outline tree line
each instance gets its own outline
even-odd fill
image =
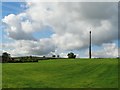
[[[38,58],[31,56],[22,57],[16,58],[11,57],[11,55],[9,53],[5,52],[3,53],[2,54],[2,61],[3,63],[8,62],[38,62]],[[72,52],[71,52],[67,54],[68,58],[76,58],[76,55]],[[60,57],[60,55],[52,55],[52,58],[49,59],[61,58]],[[48,60],[47,59],[44,55],[41,59],[42,60],[46,60],[44,59]]]

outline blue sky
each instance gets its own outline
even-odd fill
[[[12,13],[17,14],[18,14],[24,11],[24,8],[21,8],[21,5],[25,3],[19,2],[2,2],[2,11],[3,9],[2,13],[2,17],[6,16],[10,14],[14,14]]]
[[[73,52],[79,55],[77,56],[80,57],[88,57],[88,48],[85,42],[83,36],[82,39],[79,36],[80,40],[82,40],[84,41],[78,41],[78,43],[83,43],[83,46],[80,46],[74,45],[74,43],[69,42],[68,41],[73,39],[73,40],[79,40],[78,37],[77,39],[77,34],[73,34],[80,31],[74,31],[74,27],[72,32],[72,28],[74,26],[70,26],[69,25],[66,20],[66,18],[65,19],[63,14],[63,17],[61,16],[52,17],[53,19],[54,20],[49,22],[51,23],[48,23],[52,25],[48,26],[50,25],[46,26],[39,27],[38,26],[39,30],[32,30],[32,33],[30,32],[29,31],[26,35],[26,30],[24,33],[26,36],[27,38],[27,35],[32,35],[36,40],[41,40],[39,41],[34,41],[41,44],[40,46],[42,47],[34,46],[33,48],[37,48],[38,47],[40,50],[44,48],[43,47],[47,50],[49,51],[50,49],[51,48],[47,49],[45,48],[48,48],[46,43],[46,46],[44,46],[40,42],[47,43],[51,40],[51,41],[49,44],[53,46],[54,47],[52,40],[56,40],[53,42],[58,42],[54,44],[59,48],[56,50],[60,50],[61,51],[55,52],[58,53],[65,53],[65,54],[72,51]],[[42,12],[46,14],[46,13],[50,13],[47,11],[48,12],[40,11],[34,11],[34,9],[38,8],[41,10],[45,8],[52,8],[51,11],[52,12],[54,12],[54,6],[56,9],[56,6],[50,4],[43,6],[37,5],[37,3],[33,3],[37,6],[32,6],[26,7],[26,3],[24,2],[3,2],[2,5],[2,19],[5,19],[5,15],[8,19],[11,14],[14,14],[14,18],[15,17],[22,13],[27,13],[33,21],[32,24],[39,22],[38,24],[41,22],[37,21],[40,20],[40,21],[44,20],[43,21],[42,23],[46,23],[46,18],[42,15],[40,16],[44,18],[39,18],[39,14]],[[14,43],[19,46],[18,44],[19,42],[23,43],[23,47],[26,42],[33,42],[29,40],[18,40],[15,38],[11,36],[9,36],[11,34],[15,35],[13,31],[13,33],[11,33],[11,30],[8,30],[8,33],[9,35],[7,35],[7,33],[5,29],[9,27],[4,26],[4,24],[3,23],[2,30],[2,34],[0,31],[0,35],[1,33],[3,37],[2,39],[2,43],[5,44],[7,44],[7,47],[4,48],[4,52],[5,50],[6,52],[9,47],[8,43],[9,44]],[[95,55],[94,57],[99,54],[103,52],[105,52],[104,49],[105,48],[103,44],[111,44],[107,46],[114,46],[114,48],[118,47],[118,40],[113,38],[114,39],[106,42],[108,43],[102,42],[100,44],[96,44],[99,40],[100,38],[100,41],[105,41],[101,39],[105,39],[102,37],[98,36],[98,41],[96,40],[95,45],[93,42],[92,47],[92,51],[93,51]],[[90,22],[97,20],[96,18],[92,20],[89,16],[86,15],[86,18],[89,18],[84,20],[85,21],[90,20]],[[13,51],[7,51],[15,55],[14,52],[15,51],[17,51],[16,47],[18,46],[13,46]],[[33,53],[31,51],[26,49],[26,52],[22,55],[28,55]],[[59,26],[58,27],[60,28],[58,28],[55,26],[54,25],[58,23],[65,23],[65,25]],[[41,51],[46,53],[42,54],[40,55],[50,55],[51,52],[47,52],[47,51]],[[106,25],[110,22],[111,23],[113,23],[111,19],[105,21]],[[71,31],[66,29],[65,32],[61,30],[65,28],[61,27],[64,26],[71,30]],[[35,19],[31,17],[34,15],[36,15],[37,13],[37,15]],[[66,12],[66,15],[68,13],[68,17],[69,15],[69,11]],[[65,46],[69,49],[66,50],[64,49],[65,47]],[[88,13],[84,11],[80,13]],[[28,12],[31,12],[30,16],[28,13]],[[67,8],[69,7],[65,6],[63,7]],[[99,13],[103,13],[101,10]],[[84,32],[81,27],[81,31]],[[113,36],[107,36],[111,38]],[[106,8],[106,4],[105,6],[102,6]],[[58,18],[61,17],[63,18],[60,19]],[[61,50],[59,49],[61,48],[64,50]],[[39,50],[36,50],[38,51],[37,55],[39,52]],[[52,52],[53,53],[55,53],[54,50]],[[59,20],[57,22],[56,18],[57,19]],[[56,21],[56,23],[52,22],[55,21]],[[5,21],[6,25],[8,24]],[[58,29],[59,30],[54,30],[54,29]],[[36,19],[37,18],[38,15],[38,20]],[[76,36],[74,39],[74,36],[74,35]],[[95,7],[97,7],[96,4]],[[62,12],[64,13],[64,10]],[[96,12],[98,11],[96,10],[95,10]],[[73,15],[75,15],[74,12]],[[99,14],[98,17],[100,17]],[[76,20],[77,22],[79,21],[77,20]],[[100,27],[103,28],[103,26]],[[75,29],[77,29],[76,26]],[[71,37],[68,36],[71,35]],[[59,42],[57,40],[58,38]],[[77,41],[74,42],[77,43]],[[66,44],[67,45],[63,44],[66,43]],[[32,45],[31,43],[30,47]],[[17,53],[16,57],[18,55]],[[92,8],[91,5],[90,7]],[[101,18],[101,20],[100,23],[102,20]],[[74,22],[69,22],[72,23]],[[80,24],[82,23],[81,21]],[[84,22],[87,23],[89,22]],[[96,28],[97,30],[97,25]],[[112,30],[111,33],[113,32]],[[66,38],[69,37],[68,39]],[[47,42],[45,41],[48,40]],[[102,4],[104,5],[104,3]],[[109,4],[108,6],[110,6]],[[70,18],[72,18],[71,16]],[[55,17],[56,19],[54,19]],[[23,23],[22,21],[21,23]],[[10,27],[12,27],[11,25]],[[66,27],[68,26],[70,27]],[[29,28],[28,26],[27,28]],[[84,26],[83,28],[85,28]],[[62,31],[62,35],[61,33]],[[82,35],[81,33],[80,35]],[[114,45],[115,43],[115,47]],[[69,47],[70,45],[70,49]],[[33,50],[34,53],[34,49]],[[22,52],[20,53],[22,54]],[[65,56],[64,54],[63,56]],[[101,54],[100,56],[102,56]],[[74,6],[74,3],[73,4]],[[100,7],[101,9],[101,6]],[[99,7],[98,8],[99,10]],[[61,8],[60,9],[61,11]],[[86,10],[87,12],[87,9]],[[27,11],[28,10],[30,11]],[[103,21],[104,23],[104,20]],[[63,22],[60,22],[61,21]],[[26,22],[25,23],[26,25]],[[73,35],[73,38],[72,37]],[[81,49],[78,49],[79,48]]]

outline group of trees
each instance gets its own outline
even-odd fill
[[[2,54],[2,62],[7,62],[11,60],[11,57],[9,53],[5,52]]]
[[[73,52],[69,52],[71,53],[68,53],[67,57],[68,55],[68,58],[76,58],[76,54],[75,56]],[[55,58],[56,56],[56,55],[53,55],[51,56]],[[58,58],[61,56],[57,55],[57,57]]]
[[[38,59],[34,57],[30,56],[25,56],[27,57],[20,57],[19,60],[21,62],[38,62]]]
[[[60,56],[59,55],[55,56],[57,55],[52,55],[52,57],[54,57],[55,59],[55,57],[59,58]]]
[[[75,56],[73,52],[69,52],[71,53],[68,53],[67,57],[68,55],[68,58],[76,58],[76,54]]]

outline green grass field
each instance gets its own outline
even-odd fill
[[[2,89],[2,63],[0,63],[0,89]]]
[[[6,63],[2,64],[3,77],[2,80],[2,87],[5,88],[118,88],[118,60],[116,59],[90,59],[92,60],[86,59],[68,59],[62,60],[58,59],[56,60],[52,60],[40,61],[37,63]]]

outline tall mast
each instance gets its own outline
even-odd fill
[[[91,31],[88,33],[90,33],[90,37],[89,46],[89,57],[91,60]]]

